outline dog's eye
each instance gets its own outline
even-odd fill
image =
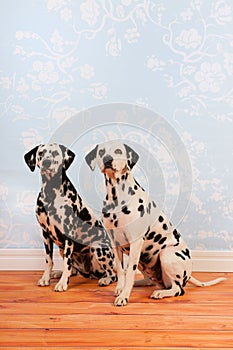
[[[102,157],[103,157],[103,156],[105,153],[105,149],[101,149],[100,151],[99,149],[99,156]]]
[[[122,151],[120,149],[116,149],[114,153],[117,154],[122,154]]]
[[[38,154],[39,157],[42,157],[44,155],[44,151],[40,151]]]
[[[53,151],[52,154],[53,157],[55,157],[59,155],[59,152],[57,151]]]

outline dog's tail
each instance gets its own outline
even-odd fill
[[[202,282],[198,280],[192,276],[191,276],[189,280],[189,282],[196,286],[201,287],[205,287],[214,285],[226,280],[226,278],[225,277],[221,277],[207,282]]]

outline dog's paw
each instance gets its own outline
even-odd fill
[[[45,277],[43,276],[38,280],[37,285],[39,286],[46,287],[44,286],[49,286],[50,284],[50,279],[49,277]]]
[[[119,295],[115,300],[114,302],[114,306],[124,306],[128,304],[128,297],[127,297],[123,295]]]
[[[164,290],[156,290],[151,294],[150,298],[155,299],[160,299],[164,298],[163,291]]]
[[[60,280],[55,286],[54,291],[58,292],[62,292],[67,290],[68,288],[68,283],[66,281],[62,280]]]
[[[104,278],[100,278],[98,282],[98,285],[101,286],[107,286],[115,281],[115,278],[113,277],[102,277]]]

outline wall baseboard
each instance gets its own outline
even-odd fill
[[[45,265],[44,249],[2,249],[0,252],[0,270],[43,270]],[[212,272],[233,272],[233,251],[192,251],[193,263],[193,271]],[[62,269],[62,261],[58,250],[54,250],[54,269]]]

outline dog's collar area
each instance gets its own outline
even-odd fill
[[[112,185],[113,182],[118,183],[125,180],[129,175],[129,170],[127,166],[127,164],[122,170],[118,171],[115,169],[106,169],[104,168],[100,171],[104,174],[106,182],[106,183],[110,183]]]
[[[58,181],[60,183],[62,182],[63,174],[62,176],[62,171],[58,171],[58,172],[54,170],[48,169],[41,169],[40,171],[42,179],[42,183],[47,182],[48,182],[52,181],[54,184],[54,181]]]

